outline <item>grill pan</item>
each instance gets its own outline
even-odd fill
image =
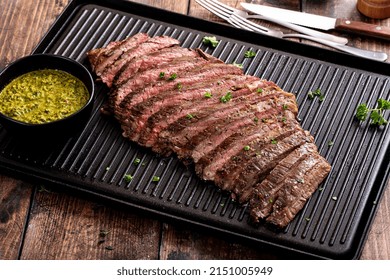
[[[266,244],[275,248],[302,253],[308,257],[332,259],[355,259],[359,257],[363,244],[389,176],[389,158],[390,126],[376,128],[364,123],[360,124],[354,117],[356,106],[364,102],[374,107],[378,98],[390,99],[389,86],[389,64],[371,61],[316,47],[234,29],[230,27],[126,1],[92,1],[74,0],[66,8],[35,49],[33,53],[51,53],[70,57],[88,66],[86,51],[107,45],[111,41],[120,40],[140,32],[145,32],[152,36],[163,35],[171,36],[181,41],[183,47],[199,48],[229,63],[242,63],[245,73],[274,81],[285,90],[296,94],[300,110],[298,116],[303,127],[311,132],[321,153],[332,165],[331,173],[292,222],[283,230],[277,230],[264,224],[250,225],[247,205],[240,205],[230,199],[229,195],[212,185],[199,180],[191,167],[185,167],[175,157],[163,158],[123,138],[118,124],[112,118],[101,115],[99,109],[106,99],[108,88],[96,82],[97,97],[93,115],[83,131],[57,144],[40,149],[33,149],[24,143],[19,143],[0,126],[0,169],[9,174],[56,184],[70,190],[80,191],[94,198],[103,198],[118,204],[137,208],[154,214],[158,217],[174,219],[243,239],[260,246]],[[220,42],[216,48],[210,48],[202,43],[203,36],[215,35]],[[323,101],[307,98],[307,92],[318,89],[326,96]],[[254,58],[244,58],[244,52],[252,49],[258,53]],[[133,176],[132,182],[126,182],[123,178],[127,173]],[[157,183],[152,181],[153,176],[161,177]],[[137,165],[135,159],[141,160]]]

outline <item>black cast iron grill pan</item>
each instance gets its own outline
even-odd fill
[[[389,169],[389,127],[372,127],[365,123],[361,124],[354,119],[355,108],[360,102],[375,105],[377,98],[390,98],[388,64],[370,61],[344,54],[249,32],[236,30],[230,27],[193,18],[125,1],[76,1],[71,2],[36,48],[35,53],[52,53],[66,56],[77,60],[89,67],[86,57],[87,50],[107,45],[111,41],[120,40],[140,32],[147,32],[150,36],[169,35],[181,41],[183,47],[199,48],[229,63],[242,63],[245,73],[274,81],[283,89],[296,94],[300,110],[299,115],[303,128],[311,132],[321,153],[332,165],[332,171],[295,219],[285,230],[276,230],[263,224],[257,226],[250,224],[246,205],[239,205],[214,186],[200,181],[191,168],[184,167],[175,157],[163,158],[122,138],[119,126],[115,120],[101,114],[99,109],[106,99],[108,88],[96,82],[97,94],[93,116],[82,132],[57,144],[38,150],[17,141],[0,127],[0,167],[6,172],[57,184],[67,189],[80,191],[92,197],[101,198],[123,205],[129,205],[160,216],[175,219],[244,239],[254,244],[264,244],[320,258],[349,259],[358,258],[370,224],[388,179]],[[215,49],[203,45],[202,38],[213,34],[221,41]],[[325,95],[324,101],[307,99],[307,92],[318,89]],[[244,52],[252,49],[258,54],[253,58],[244,58]],[[134,177],[130,183],[123,179],[125,174],[130,174]],[[152,181],[153,175],[162,178],[157,182]],[[134,164],[135,159],[140,159],[140,164]]]

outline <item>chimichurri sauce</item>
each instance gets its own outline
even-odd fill
[[[62,119],[76,112],[86,104],[89,98],[89,93],[82,81],[70,74],[61,70],[43,69],[29,72],[18,77],[11,81],[0,93],[0,112],[9,117],[19,121],[31,124],[39,124],[51,122]]]

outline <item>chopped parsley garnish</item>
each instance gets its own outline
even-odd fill
[[[287,122],[287,118],[286,117],[282,117],[281,120],[284,124],[285,123]]]
[[[322,102],[325,98],[325,97],[322,93],[320,89],[317,89],[313,91],[309,91],[307,95],[308,95],[308,98],[312,100],[316,97],[318,97],[320,102]]]
[[[186,116],[187,120],[188,118],[189,120],[194,118],[194,115],[191,114],[187,114]]]
[[[175,80],[177,78],[177,74],[175,73],[174,73],[170,75],[169,80]]]
[[[180,90],[182,89],[182,84],[180,83],[177,84],[177,89]]]
[[[335,143],[331,140],[328,141],[328,146],[333,146],[334,144]]]
[[[220,97],[220,101],[223,103],[226,103],[232,99],[232,95],[231,92],[227,92],[224,96]]]
[[[250,51],[246,51],[244,55],[246,58],[250,58],[255,57],[256,54],[257,53],[252,50],[248,50]]]
[[[279,142],[275,139],[271,139],[271,144],[277,144]]]
[[[218,44],[219,42],[216,38],[215,36],[205,36],[204,38],[203,36],[203,41],[201,41],[205,44],[210,45],[215,48]]]
[[[240,64],[235,62],[231,64],[241,69],[243,68],[243,64]]]
[[[288,105],[287,104],[283,104],[282,107],[283,110],[287,110],[288,109]]]
[[[249,151],[250,150],[250,146],[246,145],[246,147],[245,145],[243,149],[245,150],[243,151]]]
[[[258,117],[255,117],[254,120],[255,123],[258,123],[259,120]]]
[[[159,77],[159,78],[163,78],[165,76],[165,72],[160,72]]]
[[[212,96],[211,92],[206,92],[204,95],[205,98],[211,98]]]
[[[383,117],[383,112],[386,110],[390,110],[390,101],[383,99],[378,99],[377,102],[377,107],[375,108],[370,108],[364,103],[360,104],[357,108],[355,116],[360,121],[365,121],[369,116],[370,120],[370,123],[374,125],[385,125],[389,122]]]
[[[141,161],[141,159],[137,158],[133,161],[134,166],[135,165],[139,165]]]
[[[160,177],[156,176],[153,176],[152,178],[152,182],[156,182],[160,181]]]
[[[262,88],[258,88],[257,91],[257,93],[262,93],[263,91],[263,89]]]
[[[365,103],[361,103],[363,104],[358,105],[355,116],[360,121],[365,121],[367,118],[369,113],[369,109],[367,105]]]
[[[132,182],[133,176],[129,174],[125,174],[123,178],[125,182],[129,183],[131,180]]]

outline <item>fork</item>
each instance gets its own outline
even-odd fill
[[[382,52],[378,52],[360,49],[322,39],[302,34],[285,34],[280,31],[270,29],[250,21],[238,14],[240,10],[232,8],[226,5],[215,0],[196,0],[196,2],[214,14],[225,20],[234,26],[238,28],[256,32],[270,35],[271,36],[282,38],[297,38],[304,39],[316,42],[341,51],[352,54],[357,56],[379,61],[385,61],[387,58],[387,54]]]

